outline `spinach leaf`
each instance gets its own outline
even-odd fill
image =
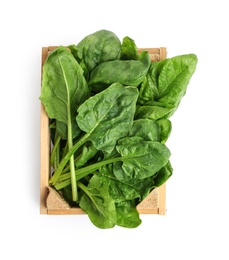
[[[158,94],[157,101],[165,103],[178,107],[182,97],[185,95],[187,87],[191,77],[195,71],[197,62],[197,57],[193,54],[186,55],[182,55],[170,58],[164,61],[161,66],[157,67],[160,69],[159,72],[160,74],[158,78]]]
[[[75,121],[75,117],[77,112],[77,107],[88,97],[89,93],[88,85],[83,76],[83,72],[81,68],[70,52],[63,47],[59,47],[49,55],[43,67],[42,88],[40,99],[44,105],[49,118],[65,123],[67,131],[68,147],[70,151],[73,146],[73,139],[75,136],[76,131],[73,129],[77,129]],[[73,154],[70,158],[70,164],[72,183],[73,195],[73,199],[75,202],[78,198],[75,177],[74,156],[73,158]]]
[[[114,60],[119,59],[121,54],[121,43],[118,37],[113,32],[106,30],[100,30],[89,35],[84,38],[76,45],[73,44],[68,46],[77,60],[81,65],[84,64],[83,67],[87,68],[89,72],[99,64],[105,61]]]
[[[109,183],[109,193],[116,203],[117,202],[121,202],[127,200],[132,200],[137,199],[140,201],[144,199],[149,193],[155,185],[153,180],[154,176],[142,179],[132,179],[120,180],[116,178],[113,172],[113,164],[110,164],[100,168],[98,176],[105,182],[103,183]]]
[[[143,80],[139,89],[139,95],[138,104],[143,105],[148,102],[154,101],[157,100],[159,94],[158,91],[158,79],[160,72],[159,68],[167,61],[163,60],[162,61],[156,62],[151,62],[148,72],[146,76]]]
[[[101,63],[92,71],[90,76],[89,85],[94,91],[98,92],[103,90],[113,83],[118,82],[123,85],[130,86],[135,86],[135,87],[139,86],[142,81],[146,75],[148,71],[150,64],[150,57],[148,52],[144,51],[140,54],[139,60],[119,60],[109,61]]]
[[[88,161],[94,157],[98,151],[95,147],[91,142],[86,143],[83,147],[82,150],[82,151],[75,160],[75,166],[78,168],[80,168],[86,165]]]
[[[137,141],[135,138],[127,137],[119,140],[116,148],[123,158],[126,158],[122,162],[118,162],[114,163],[114,173],[117,179],[121,180],[130,179],[143,179],[151,176],[155,174],[159,170],[167,163],[170,156],[170,151],[165,145],[158,142],[141,140]]]
[[[167,114],[167,118],[171,116],[175,111],[179,105],[182,98],[185,95],[187,87],[189,83],[190,79],[195,71],[197,63],[197,58],[195,54],[187,54],[166,59],[162,61],[156,62],[152,62],[147,75],[145,79],[140,88],[140,93],[138,101],[139,105],[144,105],[145,103],[155,101],[159,102],[159,107],[161,107],[160,103],[161,104],[166,104],[166,108],[171,105],[171,111]],[[163,109],[165,108],[165,105],[162,105]]]
[[[142,222],[140,218],[139,214],[136,208],[135,201],[125,201],[114,204],[116,205],[117,225],[122,227],[129,228],[135,228],[139,226]]]
[[[78,128],[76,124],[75,118],[77,114],[77,108],[89,97],[90,93],[87,83],[84,78],[82,69],[71,54],[66,48],[62,47],[58,47],[49,55],[43,67],[42,84],[40,99],[44,105],[49,118],[62,122],[65,126],[64,134],[63,131],[58,131],[61,136],[67,138],[68,132],[68,127],[71,126],[70,129],[72,133],[72,138],[78,135]]]
[[[160,126],[159,126],[157,121],[145,118],[141,118],[141,119],[134,120],[133,125],[129,132],[128,132],[127,136],[131,137],[136,136],[140,137],[144,140],[153,141],[160,141],[160,133],[161,131]]]
[[[158,187],[165,183],[172,175],[173,169],[169,160],[168,162],[165,166],[160,169],[153,180],[154,181],[154,185]]]
[[[127,36],[125,37],[124,37],[122,42],[121,49],[121,60],[138,60],[139,58],[138,50],[136,45],[134,41],[134,40]]]
[[[135,115],[135,119],[148,118],[148,119],[157,120],[163,118],[167,118],[175,111],[175,107],[172,105],[166,103],[154,101],[150,101],[152,102],[148,102],[144,105],[137,106],[136,112]]]
[[[56,120],[56,130],[63,140],[67,140],[68,136],[68,130],[67,126],[64,122]],[[78,126],[76,121],[74,119],[72,123],[73,133],[73,138],[78,138],[82,133],[81,129]]]
[[[87,213],[92,223],[99,228],[111,228],[115,226],[116,222],[116,209],[115,204],[113,200],[109,194],[108,187],[108,186],[103,184],[100,180],[100,178],[96,175],[94,175],[90,180],[90,181],[87,187],[79,181],[79,187],[83,190],[84,194],[81,198],[79,204],[82,209]]]
[[[162,143],[166,143],[167,140],[171,132],[172,128],[172,124],[170,120],[166,119],[159,119],[161,120],[157,120],[157,122],[160,128],[160,142]]]
[[[91,140],[95,147],[99,150],[105,151],[109,153],[113,150],[116,144],[117,140],[123,137],[127,134],[133,123],[133,119],[136,107],[136,101],[138,97],[138,90],[133,87],[124,87],[118,83],[113,83],[110,87],[85,101],[78,109],[78,114],[76,118],[78,124],[81,130],[87,133],[88,136],[87,139]]]

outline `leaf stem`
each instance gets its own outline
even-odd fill
[[[71,179],[72,195],[72,199],[73,201],[77,201],[78,199],[77,185],[75,175],[75,170],[74,159],[74,155],[71,155],[70,160],[70,171]],[[70,129],[68,132],[68,142],[69,150],[72,149],[73,144],[72,143],[72,132]]]
[[[49,183],[55,185],[57,183],[60,176],[65,166],[70,159],[72,155],[76,152],[78,148],[86,142],[89,135],[87,134],[85,134],[77,143],[73,145],[71,149],[70,148],[67,154],[66,154],[59,164],[58,167],[51,178],[50,177]]]
[[[59,162],[58,163],[59,153],[59,147],[61,139],[60,135],[56,134],[58,133],[56,131],[55,141],[52,151],[50,160],[50,164],[52,167],[53,165],[55,169],[58,166]]]
[[[123,157],[115,157],[117,158],[113,158],[109,159],[99,162],[93,164],[76,170],[75,173],[75,175],[76,181],[80,180],[90,174],[94,172],[101,167],[105,165],[123,160]],[[70,181],[69,181],[71,177],[70,173],[64,173],[59,179],[60,183],[54,185],[57,190],[59,190],[69,185],[70,183]]]

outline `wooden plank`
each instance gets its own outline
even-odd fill
[[[52,51],[58,47],[59,46],[49,46],[48,49],[48,51]]]
[[[167,52],[165,47],[160,47],[160,60],[163,60],[167,58]]]
[[[47,212],[48,215],[80,215],[78,214],[83,215],[86,213],[80,208],[70,208],[72,209],[65,210],[57,209],[59,210],[55,209],[48,209]],[[159,210],[157,209],[141,209],[140,214],[159,214]]]
[[[143,51],[147,51],[151,54],[156,54],[160,55],[160,48],[152,48],[146,47],[144,48],[138,48],[138,51],[139,53]]]
[[[163,184],[163,185],[159,187],[159,205],[158,214],[161,215],[165,215],[166,213],[166,183]],[[160,50],[160,60],[163,60],[167,58],[167,52],[165,47],[161,47]]]
[[[163,184],[163,185],[159,187],[159,209],[158,214],[161,215],[165,215],[166,213],[166,183]]]
[[[66,210],[67,209],[63,210],[59,209],[60,210],[54,209],[48,209],[47,214],[50,215],[76,215],[80,214],[81,215],[86,213],[80,208],[73,208]]]
[[[40,158],[40,212],[41,214],[45,214],[47,213],[46,204],[45,202],[47,197],[47,191],[49,176],[50,169],[49,165],[50,149],[49,124],[49,120],[44,109],[43,105],[41,105],[41,119],[40,144],[41,153]]]
[[[138,210],[139,214],[159,214],[159,209],[158,208],[156,209],[144,209]]]
[[[47,192],[48,183],[50,170],[49,157],[50,159],[50,142],[49,123],[49,119],[44,108],[43,104],[41,102],[40,115],[40,213],[43,214],[47,214],[46,202]],[[49,48],[46,47],[42,48],[42,67],[48,55],[48,49]]]

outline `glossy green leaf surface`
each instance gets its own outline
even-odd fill
[[[89,72],[99,64],[105,61],[115,60],[120,58],[121,52],[121,42],[117,36],[112,32],[108,30],[100,30],[88,35],[84,38],[76,45],[72,45],[68,46],[72,51],[74,55],[78,61],[83,63]]]
[[[136,102],[138,95],[138,90],[133,87],[124,87],[118,83],[113,83],[110,87],[103,91],[90,98],[82,104],[78,110],[78,114],[76,118],[78,124],[81,130],[82,130],[88,134],[88,138],[92,141],[96,148],[110,153],[113,149],[118,139],[125,136],[131,127],[133,122],[133,119],[136,107]]]
[[[130,137],[130,138],[126,137],[126,138],[121,139],[116,147],[117,150],[125,160],[121,163],[119,162],[114,164],[114,171],[116,178],[121,180],[126,178],[135,179],[133,178],[139,179],[143,179],[151,176],[159,170],[167,163],[170,156],[170,151],[165,145],[158,142],[141,140],[136,141],[136,139]]]
[[[125,201],[117,203],[116,202],[117,225],[122,227],[135,228],[139,226],[142,222],[140,218],[139,214],[136,208],[135,203],[134,201]]]
[[[95,175],[90,179],[90,181],[87,187],[85,187],[81,184],[80,188],[83,188],[84,194],[81,198],[80,201],[80,206],[88,215],[93,224],[99,228],[111,228],[115,226],[116,224],[116,210],[115,205],[113,200],[109,194],[108,190],[108,186],[101,183],[99,178]]]
[[[143,108],[140,107],[139,110],[144,109],[144,114],[146,110],[151,110],[151,117],[153,116],[155,119],[155,113],[159,114],[169,117],[173,114],[178,107],[180,103],[182,98],[185,94],[190,80],[192,76],[195,71],[198,60],[196,54],[187,54],[185,55],[181,55],[170,58],[157,62],[152,62],[147,75],[142,84],[140,88],[140,93],[139,97],[138,102]],[[155,106],[154,102],[158,102],[159,103]],[[144,108],[148,102],[147,108]],[[152,112],[152,110],[157,112]],[[152,106],[151,108],[148,106]],[[169,112],[169,108],[171,109]]]
[[[85,100],[89,95],[89,91],[87,83],[83,76],[83,72],[81,68],[72,55],[67,49],[63,47],[59,47],[50,54],[47,59],[43,67],[42,88],[40,99],[44,105],[49,118],[57,120],[65,124],[66,128],[62,131],[60,131],[61,135],[67,137],[67,126],[70,122],[73,134],[72,138],[74,138],[75,133],[77,133],[78,129],[76,124],[75,117],[77,113],[77,109]]]
[[[119,60],[109,61],[101,63],[92,71],[90,76],[89,85],[94,91],[98,92],[103,90],[113,83],[118,82],[123,85],[130,86],[138,86],[142,81],[146,75],[148,71],[150,64],[150,57],[148,52],[142,52],[139,60]]]
[[[134,40],[127,36],[123,38],[121,49],[121,59],[124,60],[138,60],[139,58],[138,49],[134,41]]]

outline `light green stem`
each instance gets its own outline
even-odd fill
[[[72,195],[72,199],[73,201],[77,201],[78,199],[77,183],[76,182],[75,173],[74,156],[75,155],[71,155],[70,160],[70,171],[71,179]],[[68,131],[68,142],[69,150],[71,150],[73,146],[72,139],[72,131],[70,128]]]
[[[50,177],[49,183],[53,185],[55,185],[58,181],[61,174],[65,166],[70,159],[72,155],[76,152],[78,148],[86,142],[89,135],[87,134],[85,134],[76,144],[72,146],[72,147],[64,157],[59,164],[58,167],[51,178]]]
[[[75,172],[75,176],[76,180],[77,181],[96,171],[96,170],[105,165],[123,160],[123,157],[115,157],[117,158],[113,158],[102,161],[76,170]],[[60,183],[56,184],[55,187],[58,191],[59,190],[69,185],[70,183],[71,174],[67,173],[64,173],[59,179]]]
[[[59,147],[61,139],[60,135],[56,134],[57,136],[55,137],[55,141],[52,151],[50,161],[51,166],[54,166],[55,169],[58,165],[59,164],[58,160],[59,156]]]

